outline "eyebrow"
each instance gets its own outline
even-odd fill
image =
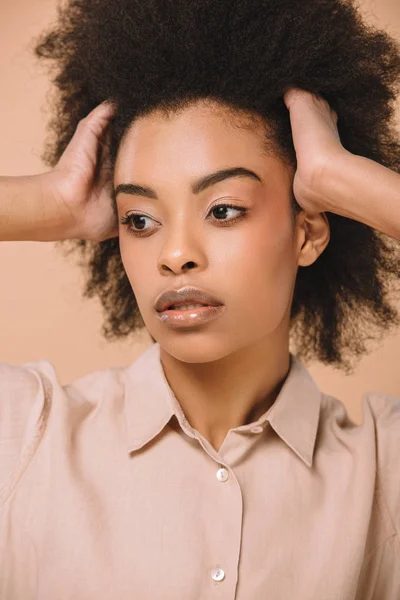
[[[235,168],[223,169],[207,175],[194,182],[191,186],[191,190],[193,194],[198,194],[207,188],[226,179],[235,177],[248,178],[264,183],[261,177],[251,170],[243,167],[233,167]],[[154,199],[158,199],[156,192],[152,188],[132,183],[124,183],[118,185],[114,191],[114,197],[121,193],[144,196]]]

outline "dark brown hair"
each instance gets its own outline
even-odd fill
[[[79,121],[104,99],[113,99],[119,108],[111,127],[111,153],[114,166],[121,138],[133,120],[159,107],[174,111],[199,98],[211,98],[231,109],[261,116],[270,129],[276,150],[292,165],[297,165],[288,112],[282,97],[288,87],[299,87],[323,96],[339,116],[338,128],[343,145],[350,152],[370,158],[400,173],[400,144],[394,122],[395,101],[400,81],[400,55],[398,45],[388,34],[365,23],[351,0],[94,0],[71,0],[59,7],[57,21],[35,41],[34,51],[37,58],[50,60],[54,94],[48,139],[42,157],[47,166],[55,165],[69,142]],[[291,334],[297,352],[304,360],[315,359],[350,372],[350,359],[366,353],[366,341],[378,338],[399,322],[398,314],[387,298],[399,276],[398,245],[396,241],[359,222],[327,212],[331,230],[331,242],[315,263],[298,271],[291,313]],[[65,251],[80,250],[80,264],[87,274],[84,297],[99,296],[104,310],[103,334],[107,340],[116,340],[130,335],[144,325],[121,260],[118,237],[100,243],[78,240],[56,243]],[[294,200],[294,211],[300,209]]]

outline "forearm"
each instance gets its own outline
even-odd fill
[[[46,174],[28,176],[0,177],[0,241],[54,241],[69,238],[68,231],[65,225],[65,218],[62,218],[62,212],[54,198]]]
[[[352,154],[346,151],[341,158],[327,167],[321,180],[323,189],[322,194],[328,211],[362,222],[376,229],[393,238],[400,239],[400,175],[395,172],[372,160]]]

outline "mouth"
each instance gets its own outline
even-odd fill
[[[159,314],[167,311],[200,310],[205,307],[208,308],[217,306],[222,304],[220,300],[209,293],[209,292],[196,287],[187,286],[179,290],[173,289],[167,290],[156,299],[154,306],[155,309]]]
[[[213,306],[220,306],[218,305],[214,305],[208,304],[198,303],[192,302],[194,303],[183,303],[171,304],[162,310],[161,310],[157,312],[174,311],[184,311],[196,309],[196,310]]]
[[[160,321],[168,327],[175,328],[185,328],[202,325],[212,320],[224,313],[225,305],[206,305],[202,304],[180,305],[171,305],[162,311],[158,312],[158,317]]]

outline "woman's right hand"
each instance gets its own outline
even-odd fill
[[[118,219],[114,211],[112,195],[113,177],[110,161],[109,140],[109,124],[115,112],[114,106],[107,102],[99,105],[79,122],[72,138],[55,167],[49,172],[44,175],[47,182],[52,188],[52,192],[61,212],[71,224],[72,238],[89,240],[98,242],[119,236]]]

